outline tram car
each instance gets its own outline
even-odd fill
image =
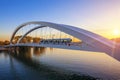
[[[72,39],[68,38],[63,38],[61,39],[43,39],[39,42],[41,43],[45,43],[49,44],[52,43],[54,44],[59,43],[57,44],[62,43],[71,43],[72,41]]]

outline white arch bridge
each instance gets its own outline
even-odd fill
[[[120,60],[120,44],[116,43],[101,36],[92,32],[79,28],[72,26],[60,24],[53,23],[49,22],[44,22],[36,21],[34,22],[29,22],[22,24],[15,29],[11,37],[10,41],[10,45],[8,45],[8,47],[19,46],[24,46],[28,47],[26,46],[41,47],[46,47],[61,48],[68,49],[83,50],[88,51],[103,52],[113,57],[118,60]],[[65,33],[75,37],[78,39],[82,40],[82,42],[78,44],[72,43],[71,41],[65,42],[65,40],[72,40],[69,38],[61,39],[63,38],[58,39],[51,39],[43,40],[43,42],[39,43],[20,43],[21,40],[27,35],[31,32],[37,29],[40,29],[45,27],[49,27]],[[20,29],[24,27],[29,27],[27,26],[31,24],[36,24],[40,26],[36,26],[28,31],[23,35],[20,38],[17,42],[16,44],[12,44],[14,38],[16,34]],[[55,40],[60,43],[54,43],[54,40]],[[44,41],[47,41],[45,44]]]

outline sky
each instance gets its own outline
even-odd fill
[[[114,38],[114,35],[118,37],[120,36],[118,33],[119,33],[120,27],[120,0],[0,0],[0,40],[9,40],[15,28],[19,25],[26,22],[33,21],[44,21],[56,23],[65,24],[74,26],[88,30],[103,36],[103,37],[110,38]]]

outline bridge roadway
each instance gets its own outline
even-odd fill
[[[99,52],[103,52],[97,49],[93,46],[89,45],[85,43],[76,43],[62,44],[63,43],[59,44],[47,43],[20,43],[16,44],[13,44],[5,46],[6,47],[46,47],[55,48],[68,49],[77,50],[90,51]]]

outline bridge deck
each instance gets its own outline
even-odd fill
[[[20,47],[24,46],[25,47],[46,47],[57,48],[68,49],[77,50],[90,51],[99,52],[103,52],[96,49],[95,48],[95,47],[88,45],[84,43],[78,44],[48,44],[40,43],[42,44],[34,43],[20,43],[18,44],[14,44],[6,46],[7,47]]]

